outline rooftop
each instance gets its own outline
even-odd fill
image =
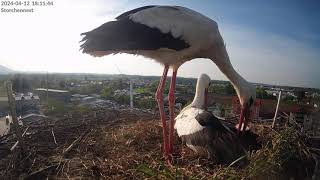
[[[35,95],[34,96],[16,96],[15,99],[17,101],[21,100],[22,98],[23,97],[25,101],[26,100],[30,100],[34,99],[39,100],[40,99],[39,96]],[[2,97],[4,96],[0,97],[0,102],[7,102],[8,101],[8,97]]]
[[[62,90],[52,89],[48,89],[48,91],[53,92],[59,92],[63,93],[67,93],[70,91]],[[45,88],[38,88],[34,90],[38,91],[47,91],[47,89]]]

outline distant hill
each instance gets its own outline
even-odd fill
[[[15,72],[15,71],[4,66],[0,65],[0,74],[10,74]]]

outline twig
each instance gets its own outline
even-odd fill
[[[85,135],[89,133],[91,130],[92,129],[89,129],[87,130],[79,137],[70,144],[68,148],[63,151],[64,156],[65,155],[70,152],[71,149],[72,151],[72,147],[73,148],[77,145],[78,145],[79,142],[83,139]]]
[[[64,161],[63,165],[60,172],[63,173],[64,171],[65,164],[66,164],[68,160],[66,161]]]
[[[285,112],[281,112],[284,113],[287,117],[291,116],[289,115]]]
[[[246,157],[247,157],[247,154],[246,154],[242,156],[237,159],[231,163],[228,167],[231,167],[232,166]]]
[[[14,135],[12,133],[8,133],[8,134],[1,136],[0,137],[0,142],[4,141],[5,140],[12,135]]]
[[[290,117],[285,115],[279,114],[279,116],[284,118],[288,118]]]
[[[12,151],[16,148],[19,143],[19,141],[15,141],[17,142],[10,148],[10,151]]]
[[[19,140],[17,141],[16,142],[10,149],[10,151],[12,151],[16,148],[19,143]],[[23,138],[29,128],[28,126],[23,133],[22,136]]]
[[[55,143],[57,146],[57,143],[53,129],[52,127],[51,132]]]
[[[51,165],[44,168],[42,168],[37,171],[33,172],[23,179],[26,179],[24,180],[32,179],[36,179],[38,175],[42,173],[42,172],[50,169],[57,166],[59,164],[53,164],[55,165]]]
[[[22,136],[23,137],[24,137],[26,133],[29,128],[28,126],[23,133]]]
[[[36,160],[36,157],[35,157],[31,165],[31,166],[27,172],[28,174],[30,172]]]
[[[309,147],[311,148],[307,148],[310,150],[320,154],[320,149],[316,148]]]
[[[0,137],[0,141],[2,141],[2,139],[6,139],[10,136],[14,134],[11,133],[8,133],[8,134],[1,136]]]

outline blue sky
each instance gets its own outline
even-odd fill
[[[320,1],[277,1],[273,0],[265,1],[255,1],[251,0],[243,1],[229,0],[204,1],[186,0],[182,1],[166,0],[148,1],[94,0],[90,1],[80,0],[56,0],[54,8],[38,9],[34,14],[16,15],[1,14],[0,20],[9,25],[0,29],[0,37],[3,43],[0,43],[0,48],[4,50],[0,54],[0,64],[19,70],[59,72],[81,72],[118,74],[117,65],[124,74],[161,75],[162,67],[158,64],[140,57],[126,55],[110,56],[99,59],[84,55],[79,52],[80,33],[90,30],[115,17],[126,10],[146,5],[178,5],[187,7],[202,13],[218,22],[220,31],[227,45],[228,52],[232,63],[237,71],[249,81],[281,85],[312,87],[320,88],[320,58],[320,10]],[[219,79],[226,80],[225,76],[219,71],[210,60],[195,60],[184,64],[178,72],[178,76],[189,77],[197,77],[201,71],[210,75],[212,79]],[[28,36],[17,32],[25,32]]]

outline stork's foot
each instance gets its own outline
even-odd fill
[[[241,128],[239,126],[241,125],[237,124],[235,126],[236,129],[240,130],[239,133],[241,132],[250,131],[250,127],[246,124],[243,124]]]
[[[169,155],[164,155],[164,157],[163,157],[165,161],[167,164],[167,165],[172,166],[174,165],[172,165],[173,163],[173,155],[171,154],[167,154]]]

